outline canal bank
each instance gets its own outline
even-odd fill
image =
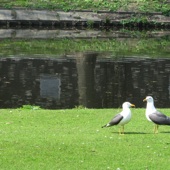
[[[96,28],[100,29],[105,28],[112,28],[117,29],[122,28],[135,29],[133,28],[144,29],[170,29],[170,17],[162,15],[162,12],[143,13],[139,12],[119,12],[99,11],[95,12],[88,10],[78,10],[66,12],[59,10],[35,10],[20,8],[12,9],[0,9],[0,28],[41,28],[39,29],[46,28],[78,28],[82,29],[87,28]]]
[[[0,66],[0,104],[2,108],[18,108],[24,105],[34,105],[49,109],[60,109],[73,108],[81,106],[89,108],[102,108],[119,107],[123,101],[141,101],[147,95],[154,95],[154,99],[159,99],[158,107],[169,107],[169,98],[170,94],[169,87],[169,74],[170,70],[169,51],[169,17],[164,16],[160,13],[113,12],[101,11],[96,12],[88,11],[70,11],[68,12],[60,11],[17,9],[0,9],[0,37],[1,43]],[[138,107],[143,107],[142,103],[137,103]]]

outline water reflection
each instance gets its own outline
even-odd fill
[[[98,53],[88,52],[90,53],[78,53],[71,57],[56,59],[44,58],[40,59],[34,58],[6,58],[0,59],[0,104],[1,108],[15,108],[27,104],[38,105],[44,108],[49,108],[53,109],[60,108],[72,108],[76,106],[81,105],[91,108],[101,108],[120,107],[123,101],[127,100],[135,103],[137,107],[143,107],[144,105],[142,101],[146,95],[150,95],[154,96],[157,107],[170,107],[170,59],[155,59],[121,58],[116,59],[103,57]]]
[[[47,98],[51,97],[51,98],[56,100],[60,100],[60,95],[61,91],[60,84],[61,86],[61,81],[60,77],[59,77],[55,75],[49,75],[44,74],[40,75],[40,96],[43,98]]]

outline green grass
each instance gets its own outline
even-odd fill
[[[152,1],[140,0],[66,0],[68,1],[62,0],[17,0],[13,1],[9,0],[3,0],[0,4],[0,6],[7,8],[18,7],[34,8],[45,9],[61,9],[67,11],[69,10],[82,9],[101,10],[121,11],[136,11],[147,12],[160,11],[166,14],[170,13],[169,12],[169,4],[165,2],[168,0],[156,0]]]
[[[145,110],[133,108],[132,110],[133,116],[131,122],[125,126],[125,135],[118,135],[118,126],[102,129],[101,126],[108,122],[113,116],[122,109],[80,109],[79,108],[67,110],[40,110],[18,109],[0,109],[0,146],[1,170],[31,170],[49,170],[73,170],[80,169],[84,170],[88,169],[93,170],[102,170],[106,169],[119,170],[140,170],[147,169],[154,170],[167,169],[169,166],[169,161],[170,157],[169,152],[170,143],[169,139],[170,127],[166,126],[161,126],[159,129],[159,134],[153,134],[153,124],[147,121],[144,114]],[[159,109],[168,116],[170,109]]]
[[[17,55],[17,56],[20,54],[24,55],[41,54],[50,56],[51,55],[55,56],[74,53],[77,52],[95,51],[100,52],[111,52],[111,56],[115,57],[116,56],[141,56],[160,57],[158,58],[165,57],[169,57],[169,50],[170,42],[168,37],[166,38],[166,37],[161,39],[137,38],[115,39],[107,39],[103,40],[99,39],[93,39],[87,40],[79,39],[45,40],[1,40],[0,42],[0,46],[1,50],[0,54],[3,58],[4,56]]]

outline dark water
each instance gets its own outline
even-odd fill
[[[73,108],[82,105],[89,108],[103,108],[120,107],[124,101],[129,101],[133,103],[138,107],[144,107],[145,105],[142,100],[148,95],[152,95],[155,99],[155,103],[157,107],[170,107],[170,59],[166,58],[162,59],[138,58],[125,58],[113,59],[105,57],[103,58],[97,53],[78,53],[73,56],[59,59],[49,58],[19,58],[15,57],[11,58],[0,58],[0,108],[15,108],[20,107],[23,105],[37,105],[43,108],[57,109],[66,108]]]

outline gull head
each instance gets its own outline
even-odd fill
[[[126,108],[135,107],[135,105],[130,103],[131,102],[125,102],[122,104],[122,108]]]
[[[147,96],[143,101],[146,101],[148,103],[153,103],[154,101],[154,100],[151,96]]]

